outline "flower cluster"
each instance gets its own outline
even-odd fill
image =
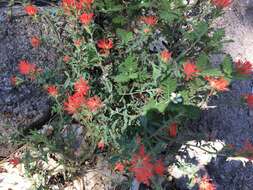
[[[36,6],[32,5],[28,5],[24,7],[25,12],[30,16],[35,16],[37,14],[38,10],[38,8]]]
[[[40,38],[36,36],[33,36],[30,41],[33,48],[38,48],[40,46],[41,42]]]
[[[197,68],[197,67],[193,62],[189,61],[187,61],[183,66],[183,70],[186,76],[185,80],[187,81],[192,79],[193,77],[198,76],[199,71],[200,72]]]
[[[47,90],[48,94],[52,96],[53,97],[57,97],[58,95],[58,90],[56,86],[55,85],[51,85],[47,87]]]
[[[78,13],[79,13],[84,10],[88,11],[90,10],[93,3],[93,0],[62,0],[62,3],[61,3],[64,10],[67,14],[71,14],[71,12]],[[93,14],[92,13],[88,14],[87,13],[83,13],[82,17],[80,17],[81,22],[85,20],[91,20],[91,19],[93,16]],[[87,21],[85,22],[87,25]]]
[[[41,71],[41,69],[36,67],[36,65],[27,61],[28,60],[20,60],[18,64],[18,67],[20,74],[28,76],[29,78],[33,80],[35,79],[37,74]]]
[[[82,13],[82,15],[80,17],[80,22],[85,25],[86,25],[86,26],[90,24],[93,18],[94,14],[92,13],[87,13],[86,12]]]
[[[163,160],[158,160],[154,163],[151,162],[151,160],[150,156],[145,153],[145,150],[144,145],[141,145],[138,152],[132,156],[131,163],[130,171],[133,172],[138,182],[148,185],[150,185],[150,180],[153,176],[157,174],[158,175],[163,176],[165,171],[165,167],[162,161]]]
[[[220,8],[224,8],[228,6],[232,3],[232,0],[211,0],[212,3],[216,6]]]
[[[247,76],[252,74],[253,72],[253,64],[251,62],[247,61],[237,60],[239,61],[235,62],[235,66],[236,70],[239,75]]]
[[[85,8],[88,9],[90,9],[93,2],[93,0],[62,0],[62,6],[63,6],[65,10],[81,10]]]
[[[226,91],[230,90],[228,88],[229,82],[225,79],[222,77],[217,78],[211,77],[205,77],[205,78],[209,83],[212,89],[219,91]]]
[[[167,50],[163,50],[160,54],[161,58],[162,61],[166,63],[167,62],[171,59],[172,55],[172,53]]]
[[[248,105],[248,107],[252,109],[253,107],[253,93],[249,94],[244,95],[244,97]]]
[[[213,184],[211,179],[207,176],[203,176],[200,182],[199,183],[199,190],[216,190],[216,186]]]
[[[157,17],[153,16],[144,16],[146,17],[142,17],[141,20],[147,25],[151,26],[155,26],[156,25],[158,21]]]
[[[212,77],[206,76],[205,78],[209,83],[212,89],[218,91],[228,91],[229,81],[228,81],[223,77]],[[193,62],[189,61],[187,61],[183,66],[183,70],[185,74],[185,80],[188,81],[193,79],[193,77],[197,77],[201,72]],[[240,65],[241,70],[239,70],[245,74],[246,72],[248,75],[248,65],[246,70],[244,64],[242,65]]]
[[[100,39],[99,41],[98,39],[97,45],[99,49],[100,47],[100,53],[103,54],[108,55],[110,53],[110,49],[114,48],[113,47],[113,41],[110,39]]]
[[[100,98],[98,96],[88,97],[87,96],[90,89],[90,86],[88,85],[88,81],[84,80],[84,78],[82,77],[74,83],[74,85],[75,93],[67,98],[67,99],[64,103],[64,110],[68,112],[70,114],[74,114],[79,113],[80,110],[85,107],[89,110],[93,112],[100,108],[102,103],[101,102]]]

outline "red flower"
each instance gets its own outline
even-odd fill
[[[82,42],[82,40],[80,39],[76,39],[78,40],[74,40],[74,45],[78,47],[80,47]]]
[[[52,86],[48,86],[47,90],[48,94],[54,97],[58,96],[58,90],[56,86],[54,85],[50,85]]]
[[[165,169],[164,162],[163,164],[162,160],[159,159],[159,161],[158,159],[154,165],[154,172],[159,175],[162,176],[164,175]]]
[[[163,50],[160,54],[161,58],[163,62],[168,62],[170,59],[172,55],[172,53],[167,50]]]
[[[249,108],[253,108],[253,94],[248,94],[243,97],[245,98]]]
[[[12,76],[10,79],[11,84],[12,86],[16,86],[17,84],[17,77],[16,76]]]
[[[101,139],[98,143],[98,148],[102,151],[103,151],[105,147],[105,144]]]
[[[117,162],[115,165],[114,170],[116,171],[123,172],[124,170],[124,166],[121,162]]]
[[[83,6],[82,3],[83,5],[83,3],[76,0],[63,0],[62,3],[63,7],[65,10],[66,11],[69,13],[71,9],[76,10],[82,10]]]
[[[212,3],[216,6],[220,8],[224,8],[228,6],[232,3],[232,0],[211,0]]]
[[[149,33],[151,30],[148,28],[144,28],[143,31],[145,33]]]
[[[83,13],[80,17],[80,22],[85,25],[89,25],[93,18],[94,14],[92,13]]]
[[[65,11],[69,13],[70,13],[70,10],[73,6],[74,8],[75,2],[75,0],[62,0],[62,6],[64,10]]]
[[[186,79],[187,81],[198,75],[199,70],[197,68],[195,64],[189,61],[188,61],[183,65],[183,69],[186,76]]]
[[[80,93],[76,93],[73,95],[68,97],[67,101],[65,102],[64,103],[64,110],[68,112],[69,114],[73,114],[78,113],[79,109],[83,106],[84,102],[84,98],[83,95],[79,94]]]
[[[172,123],[171,125],[170,123],[169,131],[169,135],[172,137],[176,137],[177,135],[177,123]]]
[[[253,146],[250,142],[249,140],[246,140],[244,144],[244,147],[237,152],[238,156],[242,156],[247,158],[251,160],[253,160]]]
[[[77,0],[62,0],[62,4],[65,6],[69,7],[73,7],[75,5],[76,1]]]
[[[214,184],[212,183],[210,178],[206,176],[202,177],[202,178],[199,184],[199,190],[216,190],[216,188]]]
[[[147,17],[142,17],[141,19],[144,23],[148,25],[153,26],[157,23],[158,19],[157,21],[157,17],[153,16],[145,16]]]
[[[83,8],[83,6],[81,2],[76,2],[75,5],[76,10],[82,10]]]
[[[145,152],[144,145],[141,145],[138,153],[133,155],[131,161],[131,166],[130,171],[133,172],[138,182],[141,183],[148,185],[150,184],[150,179],[153,175],[153,167],[154,167],[150,160],[150,158]]]
[[[92,4],[94,1],[95,0],[80,0],[81,3],[85,3],[87,8],[90,9]]]
[[[230,90],[228,88],[229,82],[222,77],[217,79],[212,77],[205,77],[205,79],[209,81],[210,86],[214,89],[218,91],[226,91]]]
[[[93,96],[95,97],[91,97],[86,100],[85,104],[90,111],[95,111],[99,108],[100,108],[102,103],[101,102],[100,98],[97,96]]]
[[[9,162],[11,164],[15,167],[19,164],[20,164],[20,158],[16,157],[14,157],[10,159]]]
[[[113,43],[111,39],[100,39],[99,41],[98,39],[97,45],[98,47],[104,50],[109,50],[113,48]]]
[[[248,75],[252,74],[253,70],[253,66],[252,63],[251,63],[248,61],[242,62],[244,61],[238,60],[239,61],[235,62],[235,66],[238,74],[239,73],[241,75]]]
[[[76,93],[78,93],[83,96],[86,96],[90,88],[88,84],[88,81],[84,80],[82,76],[79,80],[74,83],[74,88]]]
[[[71,56],[66,55],[63,57],[63,61],[66,63],[69,62],[71,58],[69,57]]]
[[[38,10],[36,6],[32,5],[28,5],[24,7],[25,11],[29,16],[33,16],[37,14]]]
[[[21,60],[18,65],[19,69],[19,72],[24,75],[33,74],[36,70],[36,66],[33,64],[32,64],[25,60]]]
[[[41,40],[37,37],[35,36],[31,38],[31,43],[32,47],[36,48],[40,46],[41,42]]]

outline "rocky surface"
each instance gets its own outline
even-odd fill
[[[108,162],[102,155],[97,157],[95,166],[89,166],[88,170],[84,165],[82,170],[80,170],[78,177],[74,177],[72,181],[65,181],[64,177],[65,175],[65,166],[60,164],[53,159],[49,157],[47,162],[43,161],[37,161],[42,170],[50,173],[45,180],[43,173],[37,173],[30,178],[26,176],[24,165],[20,163],[15,166],[11,164],[7,160],[1,163],[0,164],[0,190],[11,190],[9,189],[17,190],[21,190],[40,189],[43,185],[48,184],[46,186],[51,189],[59,190],[106,190],[117,189],[118,185],[126,180],[125,177],[113,171]],[[61,181],[55,184],[55,180]],[[125,187],[121,189],[126,189]]]
[[[245,105],[240,104],[240,99],[241,95],[252,91],[252,80],[246,81],[235,81],[231,84],[230,91],[213,98],[209,105],[218,107],[204,111],[198,123],[190,126],[193,130],[205,132],[210,135],[212,142],[207,142],[203,141],[201,145],[191,141],[182,146],[181,150],[185,148],[186,144],[192,144],[187,149],[187,156],[183,150],[177,158],[181,165],[170,168],[170,172],[176,179],[177,187],[182,190],[193,189],[198,189],[198,186],[191,182],[196,177],[207,175],[212,179],[218,190],[250,190],[253,184],[253,166],[250,160],[233,157],[229,158],[222,156],[222,152],[225,144],[234,144],[236,149],[242,148],[246,139],[253,143],[253,114]],[[13,11],[16,15],[13,20],[9,21],[7,16],[7,10],[3,8],[0,9],[0,137],[3,135],[8,136],[14,131],[19,128],[23,129],[39,125],[48,119],[50,110],[50,103],[48,98],[45,93],[33,84],[29,82],[23,83],[21,87],[15,88],[10,84],[10,77],[14,75],[18,75],[17,64],[20,59],[27,59],[31,62],[42,68],[53,67],[56,56],[45,48],[34,49],[30,45],[29,38],[34,35],[40,35],[42,32],[43,23],[39,26],[33,23],[31,19],[23,14],[18,7]],[[219,27],[225,27],[226,34],[228,39],[232,39],[235,41],[225,45],[224,51],[231,54],[234,59],[241,58],[253,61],[253,0],[236,0],[231,8],[227,9],[224,17],[216,22]],[[104,184],[102,174],[96,171],[85,173],[85,176],[73,182],[72,186],[79,186],[83,187],[84,183],[92,181],[91,179],[95,179],[93,185],[101,182],[102,186],[97,187],[101,189]],[[13,147],[0,141],[0,156],[7,156]],[[18,172],[7,172],[5,178],[5,183],[10,184],[7,179],[17,178],[13,176]],[[221,154],[217,156],[210,153],[216,151]],[[0,190],[3,179],[0,174]],[[106,166],[102,165],[96,169],[100,170]],[[15,186],[21,189],[26,189],[22,186]],[[28,180],[27,184],[32,184]],[[203,148],[209,152],[203,151]]]
[[[253,61],[253,56],[252,52],[253,44],[253,35],[252,31],[253,25],[253,1],[251,0],[236,0],[231,8],[227,10],[226,11],[225,15],[219,21],[218,19],[217,26],[220,27],[224,27],[226,32],[226,38],[231,40],[232,38],[233,42],[226,45],[224,49],[226,52],[231,54],[235,59],[238,58],[245,58],[251,61]]]
[[[30,44],[30,38],[33,36],[40,36],[46,32],[45,27],[46,23],[37,24],[29,17],[24,14],[22,7],[13,7],[13,14],[11,18],[7,16],[8,11],[7,8],[0,8],[0,122],[0,137],[4,134],[8,136],[17,129],[26,129],[39,126],[43,123],[48,120],[50,113],[50,101],[47,95],[31,81],[28,81],[17,87],[11,85],[10,78],[13,76],[18,76],[24,79],[26,79],[18,73],[18,62],[22,59],[26,59],[30,62],[43,69],[53,67],[57,56],[46,45],[38,48],[32,48]],[[8,154],[8,150],[2,150],[5,145],[1,144],[0,153],[0,157],[6,156]]]
[[[234,144],[235,150],[240,150],[244,145],[247,138],[253,144],[253,118],[252,110],[249,110],[247,106],[242,104],[241,97],[243,94],[252,92],[253,80],[249,80],[245,81],[233,81],[230,87],[230,91],[213,98],[208,105],[213,107],[203,112],[199,121],[190,126],[195,132],[198,131],[204,132],[211,140],[223,142],[219,145],[218,154],[223,152],[226,148],[224,145]],[[198,185],[191,184],[191,177],[194,176],[200,178],[205,175],[210,177],[218,190],[247,190],[252,189],[253,181],[253,168],[252,163],[249,159],[233,157],[229,158],[225,156],[216,156],[212,154],[203,155],[202,148],[205,148],[208,143],[201,144],[203,145],[198,144],[199,149],[193,151],[188,148],[187,153],[190,159],[182,161],[182,156],[176,159],[183,165],[180,167],[174,167],[171,172],[174,177],[177,178],[176,183],[181,190],[194,189],[198,189]],[[232,39],[233,43],[229,43],[224,46],[224,52],[231,54],[234,60],[239,59],[237,58],[253,61],[253,0],[236,0],[231,8],[227,9],[225,15],[217,21],[216,26],[225,28],[227,39]],[[182,167],[191,168],[185,173],[179,172]],[[177,175],[182,173],[181,177]]]

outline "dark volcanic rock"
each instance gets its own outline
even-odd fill
[[[253,89],[253,78],[245,81],[233,81],[228,92],[222,93],[215,97],[213,97],[209,105],[214,107],[202,112],[201,119],[197,122],[189,126],[194,131],[200,131],[212,141],[217,140],[221,141],[226,145],[233,144],[236,152],[244,146],[246,139],[253,143],[253,110],[250,110],[246,104],[242,104],[241,98],[244,94],[251,93]],[[231,54],[234,60],[239,59],[253,61],[253,35],[252,31],[253,27],[253,0],[235,0],[233,5],[226,9],[225,13],[214,26],[224,27],[227,39],[232,39],[234,42],[225,44],[224,49],[225,52]],[[192,167],[197,167],[198,171],[202,168],[206,169],[206,174],[212,179],[213,183],[217,186],[217,190],[248,190],[253,189],[253,169],[252,162],[245,158],[237,157],[233,154],[229,154],[229,159],[225,156],[219,156],[216,159],[214,155],[207,153],[206,154],[213,158],[210,161],[197,164],[191,161],[186,164],[192,164]],[[189,171],[184,178],[177,179],[178,188],[183,190],[193,189],[195,188],[183,188],[186,183],[184,179],[190,178],[191,174]],[[213,61],[215,65],[219,64],[222,60],[218,55]],[[195,154],[201,161],[205,160],[198,150]],[[221,154],[226,150],[226,146],[217,152]],[[207,148],[203,144],[200,148]],[[204,175],[196,175],[200,177]],[[186,152],[191,152],[191,149]]]
[[[49,98],[43,90],[36,86],[32,81],[27,79],[18,73],[18,63],[21,59],[25,59],[43,69],[48,68],[54,68],[54,63],[57,57],[53,50],[45,44],[38,48],[32,48],[30,44],[30,38],[33,36],[40,36],[45,33],[45,29],[46,23],[37,24],[29,17],[24,15],[22,7],[13,7],[13,16],[11,20],[7,16],[7,8],[0,8],[0,122],[1,120],[0,131],[7,131],[3,126],[8,126],[8,134],[18,129],[28,129],[32,127],[38,127],[46,121],[48,120],[50,113],[50,102]],[[11,76],[18,76],[22,78],[26,81],[19,86],[15,87],[11,85],[10,80]]]
[[[228,160],[223,157],[218,157],[217,159],[213,159],[207,167],[208,172],[211,176],[214,180],[215,178],[217,190],[251,190],[253,185],[252,174],[253,169],[253,165],[252,162],[244,162],[240,160]]]
[[[243,95],[251,92],[251,85],[252,87],[251,81],[237,81],[233,82],[230,88],[230,92],[225,93],[213,99],[209,104],[211,106],[217,106],[216,108],[212,108],[202,113],[202,117],[199,123],[199,126],[206,129],[212,133],[214,138],[224,141],[227,144],[233,144],[240,148],[244,143],[246,139],[253,140],[253,122],[252,117],[249,110],[246,105],[241,104],[241,98]]]

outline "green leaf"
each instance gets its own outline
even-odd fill
[[[204,70],[211,67],[209,60],[209,58],[205,53],[201,53],[197,60],[197,61],[196,65],[198,69],[203,70]]]
[[[128,72],[133,72],[137,71],[138,67],[136,59],[137,58],[133,55],[128,55],[128,56],[125,60],[119,67],[119,72],[123,73]]]
[[[199,23],[197,23],[199,24],[194,27],[194,31],[196,34],[201,36],[202,35],[208,32],[208,23],[203,21]]]
[[[128,73],[124,74],[120,74],[118,75],[114,78],[115,82],[121,83],[125,83],[128,82],[133,79],[137,79],[138,77],[138,73],[126,74]]]
[[[163,113],[167,107],[168,106],[168,102],[167,100],[163,100],[159,102],[158,102],[152,98],[151,98],[147,104],[145,106],[144,104],[143,111],[144,115],[145,115],[150,111],[160,111],[158,112]]]
[[[231,76],[231,75],[233,71],[233,67],[232,63],[233,65],[232,58],[228,56],[226,56],[223,61],[221,65],[221,67],[223,71],[226,75]]]
[[[197,92],[199,88],[205,85],[205,81],[199,78],[196,78],[196,79],[189,82],[189,89],[190,87],[189,92]],[[208,76],[210,76],[209,74]]]
[[[161,76],[162,72],[158,66],[154,64],[152,64],[152,67],[153,71],[152,76],[154,81],[157,82],[158,78]]]
[[[161,10],[160,15],[159,13],[161,19],[168,23],[172,23],[176,20],[180,18],[180,16],[175,12],[170,11],[166,10],[162,11]]]
[[[127,19],[125,17],[121,16],[116,16],[118,17],[114,17],[112,20],[112,21],[114,24],[125,25],[123,24],[127,23]]]
[[[225,30],[223,28],[219,28],[215,31],[214,32],[212,38],[212,40],[218,41],[217,42],[222,40],[224,38],[225,34]]]
[[[202,71],[201,71],[200,75],[205,77],[206,76],[220,77],[224,75],[223,74],[219,69],[213,68],[215,69],[209,69]]]
[[[168,77],[169,78],[164,79],[161,83],[161,87],[165,94],[168,96],[173,92],[176,91],[177,85],[177,81],[176,79],[172,79]]]
[[[129,32],[125,30],[118,28],[116,31],[117,34],[124,44],[126,44],[133,39],[133,33],[131,32]]]
[[[185,105],[186,103],[186,105],[189,104],[190,104],[190,97],[192,96],[188,95],[191,93],[187,90],[182,90],[184,91],[179,91],[179,95],[180,93],[183,99]]]
[[[193,31],[189,33],[185,33],[185,38],[189,39],[192,42],[200,40],[208,31],[209,26],[208,25],[206,22],[200,22],[192,28],[194,29]]]
[[[134,55],[129,55],[125,60],[124,62],[119,65],[118,72],[118,76],[117,74],[114,78],[115,82],[122,83],[128,82],[133,79],[137,79],[139,74],[138,73],[138,66],[136,58]]]

